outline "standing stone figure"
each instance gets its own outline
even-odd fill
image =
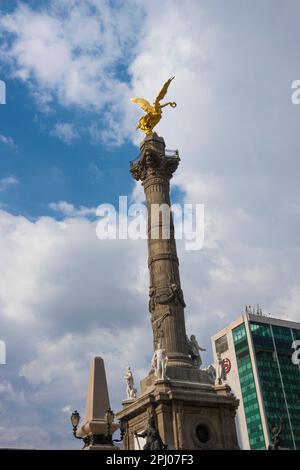
[[[222,358],[221,357],[221,353],[217,353],[218,362],[217,369],[217,373],[216,384],[218,385],[222,385],[223,381],[226,381],[227,378],[226,373],[224,362]]]
[[[126,370],[124,378],[125,378],[126,384],[127,388],[126,386],[127,397],[128,399],[135,398],[136,398],[137,392],[135,388],[134,387],[134,380],[132,372],[130,366],[128,366]]]
[[[156,351],[155,351],[151,362],[151,366],[154,371],[157,378],[163,380],[167,378],[166,373],[166,371],[168,360],[165,349],[161,347],[160,343],[158,343]]]
[[[187,341],[189,353],[194,364],[196,366],[200,368],[202,364],[202,359],[200,353],[200,351],[205,351],[207,350],[201,347],[200,347],[196,339],[195,335],[191,335],[190,339],[189,340],[187,336]]]
[[[144,432],[140,433],[135,433],[135,435],[138,439],[138,437],[146,438],[146,442],[143,448],[143,450],[164,450],[168,447],[167,446],[163,444],[163,442],[159,434],[159,432],[155,424],[155,420],[154,416],[150,416],[149,418],[148,425],[147,429]]]

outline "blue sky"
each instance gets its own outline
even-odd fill
[[[6,205],[13,214],[25,214],[32,218],[50,213],[49,203],[58,200],[70,201],[75,205],[94,207],[103,202],[116,202],[119,194],[129,194],[134,184],[128,173],[128,161],[137,155],[137,149],[128,140],[121,148],[107,141],[93,142],[86,128],[95,120],[101,125],[101,113],[82,110],[74,106],[67,108],[54,103],[50,111],[45,113],[38,108],[32,96],[29,92],[27,84],[11,77],[7,66],[3,65],[1,77],[6,83],[7,93],[7,104],[0,107],[1,128],[0,133],[13,139],[13,145],[1,144],[1,153],[0,170],[3,178],[14,175],[18,183],[10,186],[1,195],[1,203]],[[56,123],[70,123],[78,129],[79,135],[67,143],[53,133]]]
[[[15,175],[20,183],[10,188],[2,195],[1,202],[7,204],[12,212],[16,214],[24,213],[34,217],[49,213],[48,204],[56,200],[67,200],[76,205],[95,206],[104,201],[115,201],[117,194],[126,194],[131,191],[133,185],[128,172],[128,157],[136,155],[137,151],[130,143],[122,149],[114,147],[107,147],[104,143],[92,144],[87,137],[78,138],[75,145],[69,145],[50,133],[56,122],[64,122],[71,117],[72,121],[76,121],[76,110],[68,112],[55,106],[55,116],[43,116],[35,109],[33,101],[28,94],[24,85],[12,80],[6,80],[7,88],[7,105],[0,108],[1,116],[1,134],[12,136],[15,146],[1,144],[1,175]],[[85,118],[81,119],[77,118],[80,126],[84,125]],[[92,120],[89,115],[86,120]]]
[[[138,145],[143,136],[134,129],[141,111],[130,102],[130,97],[138,95],[152,100],[166,79],[175,75],[168,96],[179,104],[175,110],[166,109],[156,132],[164,136],[168,148],[179,148],[182,162],[172,181],[173,195],[176,201],[205,204],[205,247],[197,252],[185,251],[183,243],[178,242],[182,284],[185,296],[187,329],[208,351],[203,358],[204,366],[211,362],[210,336],[243,312],[243,305],[260,303],[264,311],[280,317],[300,321],[299,247],[300,211],[299,179],[300,127],[300,107],[291,103],[291,83],[299,78],[299,2],[292,0],[284,4],[280,0],[174,1],[49,0],[45,1],[0,1],[0,78],[7,84],[7,105],[0,105],[0,336],[7,343],[7,364],[0,367],[0,446],[47,448],[78,448],[78,442],[72,438],[68,416],[75,407],[83,414],[89,365],[94,354],[104,356],[113,409],[117,410],[125,396],[124,369],[131,364],[137,383],[148,373],[152,349],[148,304],[147,247],[143,240],[99,241],[96,236],[96,223],[90,215],[94,207],[104,202],[117,203],[119,195],[128,195],[133,202],[143,200],[142,190],[129,175],[129,161],[138,154]]]

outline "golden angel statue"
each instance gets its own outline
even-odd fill
[[[139,121],[136,128],[141,130],[147,135],[153,135],[153,128],[157,125],[160,120],[162,116],[162,108],[168,106],[175,107],[178,105],[174,102],[168,102],[161,105],[160,102],[165,96],[167,92],[169,86],[171,82],[175,77],[173,77],[166,81],[158,95],[155,101],[152,106],[146,99],[140,98],[131,98],[132,102],[138,103],[143,110],[146,111],[146,115],[142,116]]]

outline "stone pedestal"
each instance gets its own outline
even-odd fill
[[[142,394],[134,400],[122,402],[123,410],[118,413],[118,419],[125,418],[128,422],[127,431],[123,443],[123,449],[137,449],[137,444],[135,433],[140,433],[146,429],[149,416],[154,415],[156,419],[156,424],[163,442],[172,450],[230,449],[232,450],[239,449],[235,425],[235,414],[239,401],[230,393],[230,388],[225,385],[216,387],[208,382],[207,372],[201,371],[203,383],[184,380],[156,380],[153,373],[141,381]]]

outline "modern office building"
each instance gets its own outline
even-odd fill
[[[300,347],[300,323],[278,319],[263,315],[259,307],[256,311],[247,306],[245,313],[221,331],[212,337],[212,343],[214,359],[217,364],[217,353],[221,354],[227,374],[227,382],[233,392],[240,400],[240,404],[237,414],[236,421],[240,448],[245,449],[261,450],[267,449],[271,441],[271,430],[283,420],[282,432],[280,436],[282,440],[281,447],[291,449],[300,449],[300,353],[296,346]]]

